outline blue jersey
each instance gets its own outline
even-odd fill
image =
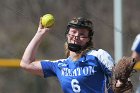
[[[132,46],[131,50],[134,51],[136,51],[139,55],[140,53],[140,34],[138,34],[135,39]]]
[[[56,60],[57,61],[42,60],[41,63],[44,75],[45,78],[51,76],[57,76],[58,79],[61,85],[64,92],[65,93],[105,93],[105,88],[107,81],[108,77],[112,76],[111,75],[111,70],[114,65],[114,62],[109,54],[105,51],[101,49],[97,50],[99,51],[93,50],[92,50],[84,55],[76,61],[74,63],[71,58]]]

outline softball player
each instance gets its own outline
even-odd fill
[[[46,78],[52,76],[56,76],[58,79],[64,92],[65,93],[112,93],[108,86],[108,80],[110,76],[111,78],[111,70],[114,65],[114,62],[111,56],[105,51],[101,49],[95,50],[93,49],[92,38],[92,37],[94,33],[93,29],[93,25],[91,21],[86,19],[82,17],[77,17],[79,18],[74,18],[68,23],[66,32],[66,36],[67,40],[65,44],[66,56],[68,57],[65,59],[60,59],[55,61],[45,60],[36,61],[35,58],[36,53],[39,46],[44,37],[49,33],[50,28],[44,28],[40,22],[37,32],[27,47],[24,53],[21,61],[20,66],[30,72],[44,77]],[[107,90],[109,92],[104,92]]]

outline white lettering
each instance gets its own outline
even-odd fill
[[[79,77],[81,75],[80,71],[81,73],[81,69],[79,68],[77,68],[77,73]]]
[[[88,66],[86,67],[79,67],[75,69],[63,68],[62,67],[61,74],[63,76],[74,76],[87,75],[92,75],[96,72],[94,68],[94,66]]]
[[[73,72],[73,76],[77,76],[77,70],[76,68]]]
[[[88,69],[89,71],[89,67],[84,67],[83,69],[83,73],[84,75],[88,75],[89,74]]]

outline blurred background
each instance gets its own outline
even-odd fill
[[[1,0],[0,3],[0,59],[21,59],[23,53],[26,47],[30,41],[33,37],[37,30],[38,24],[41,16],[47,13],[53,14],[55,18],[55,24],[50,33],[45,39],[41,45],[38,51],[37,58],[40,59],[49,59],[53,60],[56,59],[65,58],[64,51],[65,33],[67,24],[70,19],[74,17],[80,16],[84,16],[90,19],[94,22],[94,28],[95,32],[93,40],[95,48],[101,48],[109,52],[114,59],[114,27],[113,0],[73,0],[75,1],[69,0]],[[58,80],[54,77],[46,79],[33,75],[17,67],[0,67],[0,93],[62,93]],[[135,37],[139,32],[140,26],[140,0],[122,0],[122,7],[123,33],[122,31],[123,39],[123,52],[122,50],[124,56],[131,56],[131,47]],[[133,80],[135,80],[135,76],[134,78]]]

